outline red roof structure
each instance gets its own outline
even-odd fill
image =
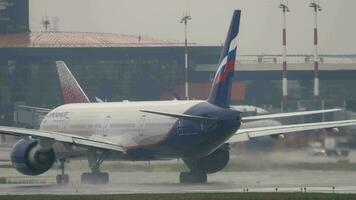
[[[0,48],[99,48],[122,47],[145,47],[180,46],[184,46],[184,43],[174,41],[160,40],[146,37],[129,35],[102,33],[73,32],[30,32],[28,33],[20,33],[5,35],[0,35]]]

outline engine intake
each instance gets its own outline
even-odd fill
[[[43,150],[38,144],[38,140],[28,140],[20,139],[14,146],[11,153],[11,160],[12,164],[16,170],[25,175],[38,175],[43,173],[49,170],[53,165],[55,161],[55,153],[52,148],[48,150]]]
[[[224,144],[223,146],[216,150],[216,151],[205,157],[197,159],[184,159],[185,164],[187,165],[190,170],[204,172],[210,174],[215,173],[225,168],[229,161],[229,148],[228,144]]]

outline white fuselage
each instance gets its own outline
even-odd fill
[[[141,112],[140,110],[154,110],[164,112],[177,113],[182,114],[190,108],[202,102],[203,101],[153,101],[151,102],[129,102],[107,103],[87,103],[69,104],[58,107],[47,114],[41,124],[40,129],[43,130],[67,133],[88,137],[102,137],[125,148],[134,148],[142,146],[157,144],[166,138],[168,134],[175,124],[177,119],[175,118]]]

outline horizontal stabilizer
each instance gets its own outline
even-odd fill
[[[356,126],[356,120],[345,120],[343,121],[331,121],[325,122],[309,123],[289,125],[274,126],[268,127],[253,128],[241,129],[238,130],[235,135],[234,135],[227,141],[230,143],[234,143],[246,141],[251,140],[249,139],[265,136],[295,132],[307,131],[312,130],[332,128],[342,127],[349,126]]]
[[[160,115],[164,116],[173,117],[175,118],[187,120],[196,122],[213,123],[220,121],[218,120],[220,119],[205,117],[191,115],[181,114],[171,113],[161,112],[145,110],[140,110],[140,112],[144,112],[147,113]]]
[[[267,114],[263,115],[251,116],[246,117],[242,117],[242,121],[244,122],[249,121],[259,120],[272,119],[288,117],[301,116],[317,114],[328,113],[333,112],[337,112],[343,110],[340,108],[336,108],[334,109],[319,110],[309,111],[295,112],[285,113]]]

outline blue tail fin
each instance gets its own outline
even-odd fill
[[[235,10],[233,16],[229,30],[227,36],[221,55],[219,63],[219,67],[216,73],[215,77],[208,100],[209,103],[222,107],[229,107],[230,105],[231,92],[233,79],[235,68],[237,49],[237,36],[239,32],[240,21],[241,11],[239,10]]]

